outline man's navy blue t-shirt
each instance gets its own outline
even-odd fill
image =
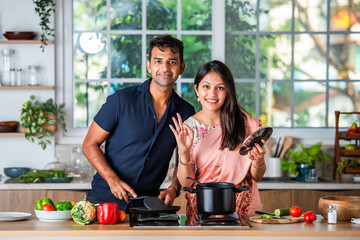
[[[176,146],[176,140],[168,124],[173,124],[172,117],[176,117],[176,113],[179,113],[184,121],[195,113],[194,108],[188,103],[177,95],[174,90],[160,123],[158,125],[156,116],[149,91],[150,79],[139,85],[118,90],[113,94],[109,96],[95,117],[94,120],[102,129],[110,133],[105,144],[105,156],[112,169],[116,172],[120,179],[124,181],[132,187],[138,196],[157,196],[160,186],[165,179],[171,157]],[[120,209],[127,209],[127,203],[118,199],[112,194],[106,181],[97,173],[94,177],[92,183],[92,189],[87,196],[96,199],[101,202],[117,202]]]

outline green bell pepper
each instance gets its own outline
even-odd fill
[[[55,177],[65,177],[64,171],[62,170],[57,170],[53,172],[52,176]]]
[[[46,197],[46,198],[41,199],[36,202],[36,210],[41,210],[43,205],[46,204],[48,204],[54,207],[55,209],[55,206],[53,202],[50,198]]]
[[[57,202],[55,203],[55,207],[57,211],[67,211],[72,209],[72,205],[71,202],[67,201],[60,201],[62,202]]]

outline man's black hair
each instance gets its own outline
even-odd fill
[[[183,51],[184,49],[183,42],[175,38],[170,35],[161,35],[155,38],[150,41],[149,56],[149,61],[151,61],[151,56],[152,50],[154,47],[158,47],[162,52],[163,50],[163,48],[170,48],[170,49],[173,53],[177,53],[175,52],[178,51],[180,56],[180,64],[184,63],[183,62]]]

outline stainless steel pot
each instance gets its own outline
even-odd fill
[[[238,188],[235,187],[235,184],[226,182],[210,182],[206,183],[202,183],[207,187],[202,187],[200,184],[196,185],[196,188],[187,187],[183,187],[182,189],[191,193],[196,193],[197,208],[197,212],[203,214],[209,215],[224,214],[229,214],[235,212],[235,193],[244,191],[249,190],[249,186],[242,186]]]

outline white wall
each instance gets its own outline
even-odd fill
[[[3,170],[4,167],[12,167],[17,166],[43,169],[46,164],[53,161],[55,149],[54,144],[54,138],[52,138],[53,145],[49,145],[44,152],[39,145],[29,142],[23,137],[0,137],[0,172],[4,177]],[[2,34],[8,31],[33,31],[38,33],[36,39],[40,39],[41,30],[39,26],[40,21],[34,10],[35,6],[31,0],[0,0],[0,40],[5,40]],[[5,48],[11,49],[15,50],[14,61],[13,67],[25,69],[30,65],[36,65],[41,67],[39,72],[42,85],[54,86],[55,82],[55,68],[54,45],[47,45],[43,53],[39,45],[0,44],[0,51]],[[0,121],[19,121],[22,104],[28,100],[30,95],[34,94],[41,100],[45,100],[55,97],[55,90],[0,90]],[[0,57],[0,64],[3,62]]]

